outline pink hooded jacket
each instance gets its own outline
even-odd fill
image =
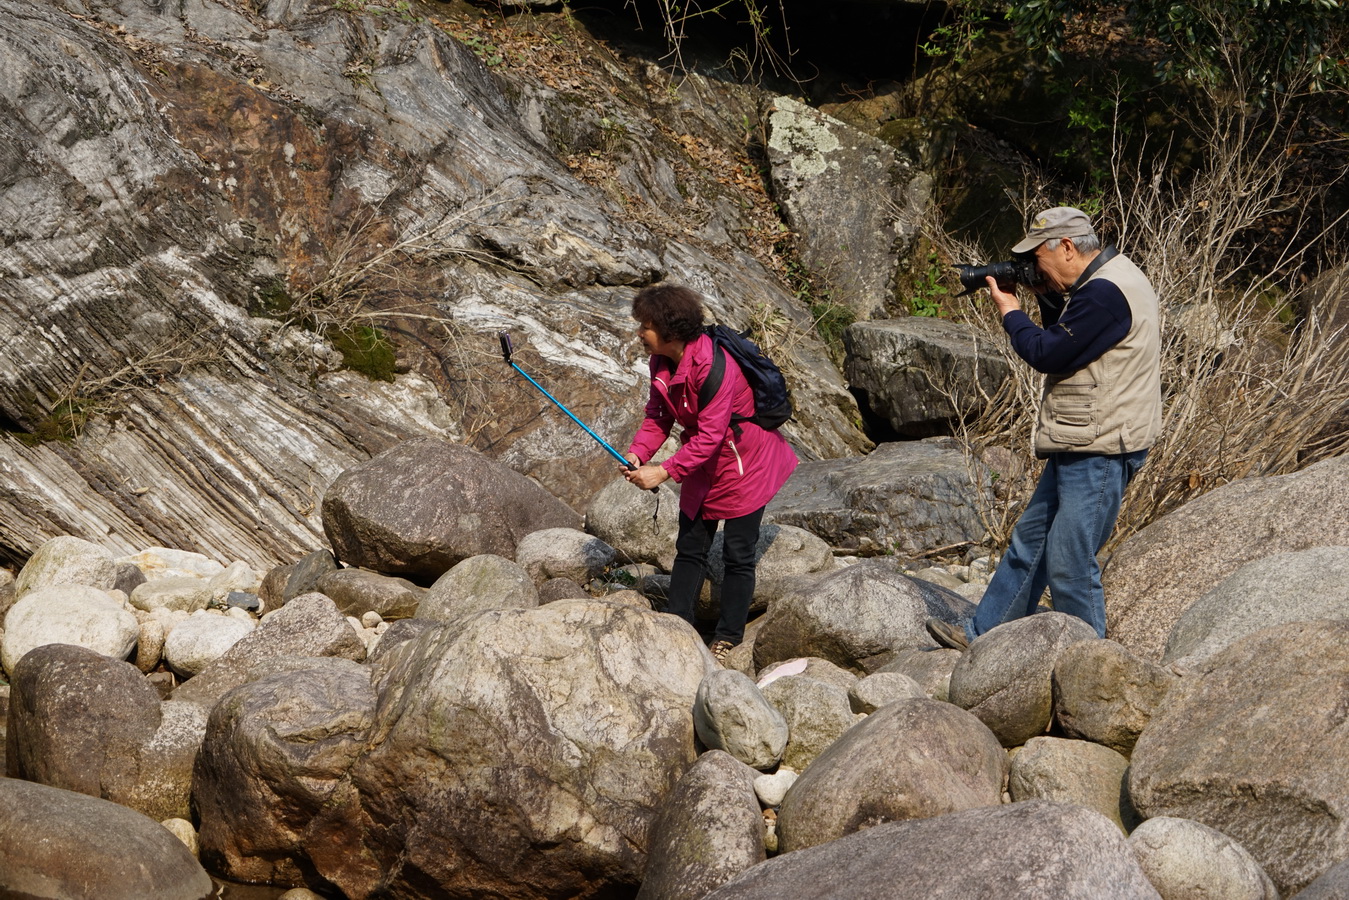
[[[754,414],[753,393],[736,362],[726,353],[723,382],[705,410],[698,407],[698,390],[709,375],[713,359],[713,342],[709,336],[701,335],[687,345],[678,367],[671,376],[671,360],[662,356],[650,357],[651,386],[644,419],[628,450],[645,464],[666,440],[675,421],[683,426],[680,450],[660,464],[681,487],[680,508],[687,517],[719,520],[743,516],[767,505],[797,466],[797,457],[788,442],[776,431],[767,431],[747,422],[740,424],[741,437],[737,438],[730,426],[732,413],[748,417]]]

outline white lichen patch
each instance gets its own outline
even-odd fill
[[[819,175],[831,168],[837,170],[839,164],[828,159],[828,154],[840,148],[841,144],[837,136],[812,109],[787,97],[780,97],[775,101],[774,110],[770,116],[769,148],[789,158],[792,171],[801,178]]]

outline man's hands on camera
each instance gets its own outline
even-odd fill
[[[1002,317],[1012,311],[1021,309],[1021,304],[1015,293],[1015,285],[1010,285],[1005,290],[993,277],[988,276],[986,281],[990,294]]]

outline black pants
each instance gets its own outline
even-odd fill
[[[741,643],[755,585],[756,560],[755,552],[764,511],[763,507],[749,514],[723,521],[725,573],[721,592],[720,615],[713,639],[737,644]],[[690,519],[681,510],[675,547],[676,555],[671,574],[667,612],[680,616],[692,624],[697,600],[707,573],[707,555],[720,520]]]

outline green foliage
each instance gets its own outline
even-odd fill
[[[843,335],[847,328],[856,321],[856,315],[850,308],[824,300],[810,300],[809,307],[818,334],[830,348],[841,347]]]
[[[946,271],[934,249],[928,252],[926,268],[920,272],[915,280],[914,291],[909,300],[911,315],[923,317],[941,317],[944,311],[943,301],[950,293],[944,282]]]
[[[1159,42],[1164,51],[1159,66],[1160,77],[1206,86],[1237,87],[1247,100],[1257,101],[1270,93],[1306,87],[1314,91],[1349,85],[1349,62],[1344,56],[1349,15],[1340,0],[1199,0],[1180,4],[1171,0],[1139,0],[1128,7],[1128,24],[1135,36]],[[1104,15],[1112,6],[1100,0],[1011,0],[1006,12],[1018,35],[1030,46],[1043,48],[1053,60],[1061,61],[1067,23],[1071,18]]]
[[[379,329],[367,326],[352,326],[345,328],[331,328],[328,335],[334,346],[342,354],[344,367],[365,375],[372,380],[394,382],[396,372],[396,355],[392,345]]]
[[[927,58],[961,66],[972,58],[976,49],[985,41],[992,20],[991,7],[981,0],[977,2],[967,2],[952,4],[952,15],[930,33],[927,40],[919,45],[918,49]]]
[[[844,358],[843,335],[847,328],[857,320],[852,308],[834,302],[829,288],[825,281],[811,273],[794,253],[787,256],[785,261],[787,278],[795,296],[810,310],[816,332],[824,343],[831,360],[841,367]]]
[[[249,298],[248,311],[251,316],[281,320],[287,319],[295,308],[295,301],[284,280],[278,278],[254,288]]]
[[[67,443],[75,439],[90,417],[93,404],[85,398],[74,397],[60,401],[47,416],[37,422],[31,433],[18,432],[14,435],[19,441],[29,446],[34,446],[53,441]]]
[[[504,54],[497,45],[477,35],[469,34],[458,36],[458,39],[476,55],[487,67],[493,67],[504,63]]]

